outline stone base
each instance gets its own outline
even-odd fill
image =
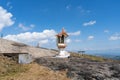
[[[66,51],[62,50],[61,49],[59,55],[55,56],[58,58],[68,58],[70,55],[71,54]]]

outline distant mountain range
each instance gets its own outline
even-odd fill
[[[114,55],[108,54],[95,54],[93,55],[100,56],[107,58],[118,60],[120,60],[120,55],[116,55],[112,54]]]
[[[120,60],[120,53],[85,53],[88,54],[98,56],[106,58],[108,58],[116,60]]]
[[[108,50],[92,50],[86,51],[86,54],[95,55],[95,56],[99,56],[107,58],[115,59],[116,60],[120,60],[120,49],[112,49]]]

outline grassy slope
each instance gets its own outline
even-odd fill
[[[102,62],[118,62],[116,60],[108,59],[105,58],[92,55],[82,54],[75,53],[71,52],[71,56],[75,57],[84,58],[95,61]]]
[[[27,64],[22,65],[18,64],[14,61],[5,57],[1,57],[0,55],[0,80],[69,80],[66,76],[66,71],[55,71],[57,72],[50,70],[50,69],[39,65],[35,63]]]
[[[68,79],[66,75],[66,71],[54,71],[46,67],[36,64],[38,63],[25,64],[21,64],[23,65],[18,64],[14,61],[6,57],[2,56],[0,56],[0,80],[71,80],[69,79]],[[71,56],[83,58],[89,59],[90,60],[103,62],[106,61],[104,62],[108,61],[111,62],[114,60],[105,59],[101,57],[99,57],[88,55],[82,54],[84,55],[79,54],[71,53]]]

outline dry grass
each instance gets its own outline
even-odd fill
[[[1,80],[1,77],[5,77],[7,75],[12,75],[22,72],[24,72],[28,70],[28,67],[24,65],[17,64],[17,62],[12,60],[12,59],[4,56],[0,56],[0,80]]]
[[[46,67],[40,65],[36,63],[26,64],[21,64],[23,65],[18,64],[14,61],[8,58],[1,56],[0,57],[0,80],[71,80],[69,79],[68,79],[66,75],[66,71],[54,71]]]
[[[76,57],[85,58],[95,61],[103,62],[108,61],[109,62],[113,62],[115,60],[108,59],[104,59],[106,58],[96,56],[84,54],[72,53],[71,52],[71,56]]]
[[[39,65],[35,63],[31,63],[33,64],[28,64],[23,66],[28,66],[29,68],[29,70],[25,72],[14,74],[16,75],[9,75],[1,78],[1,80],[69,80],[66,76],[66,72],[64,71],[57,71],[55,72],[45,67]]]

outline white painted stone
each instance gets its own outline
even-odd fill
[[[18,63],[26,64],[32,62],[33,60],[32,56],[29,54],[19,54],[18,59]]]
[[[64,50],[60,50],[59,55],[55,56],[58,58],[68,58],[70,56],[70,52],[69,54],[68,52]]]

